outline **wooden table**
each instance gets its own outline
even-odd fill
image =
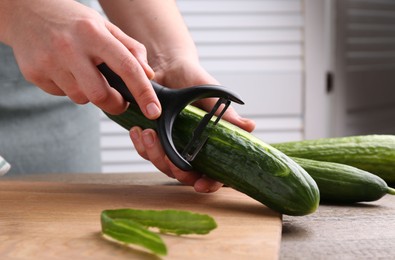
[[[162,174],[105,175],[101,174],[77,175],[42,175],[4,178],[0,179],[0,259],[154,259],[159,258],[148,253],[118,245],[103,239],[100,233],[100,212],[105,209],[118,208],[161,209],[177,209],[188,210],[211,215],[218,222],[218,227],[208,235],[201,236],[197,235],[179,236],[161,235],[168,247],[168,255],[163,259],[278,259],[281,235],[281,215],[241,193],[229,188],[224,188],[213,194],[196,193],[192,187],[183,186],[171,181]]]
[[[387,195],[375,202],[363,203],[352,205],[321,205],[315,213],[307,216],[299,217],[283,216],[283,226],[280,259],[326,259],[330,260],[335,259],[339,260],[348,259],[355,260],[370,259],[395,259],[395,196]]]
[[[320,205],[319,209],[311,215],[300,217],[282,216],[282,230],[281,247],[278,241],[272,241],[271,255],[261,256],[251,254],[247,259],[340,259],[394,259],[395,255],[395,196],[388,195],[375,202],[350,205]],[[73,183],[123,185],[127,184],[146,185],[176,185],[173,181],[161,174],[88,174],[84,175],[64,174],[62,175],[41,175],[17,177],[5,176],[2,180],[37,182],[59,182],[73,184]],[[260,250],[260,244],[254,244],[250,249],[255,252]],[[277,230],[274,222],[273,230]],[[57,243],[52,241],[49,246]],[[240,220],[240,225],[244,224]],[[206,257],[203,259],[211,259]]]

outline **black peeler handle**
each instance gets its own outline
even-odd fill
[[[157,95],[162,107],[162,113],[157,122],[157,130],[161,144],[166,154],[173,163],[179,168],[183,170],[193,170],[189,160],[180,154],[175,147],[172,137],[172,130],[174,122],[179,113],[189,104],[199,99],[214,97],[222,98],[228,101],[232,101],[241,104],[245,104],[236,94],[231,92],[220,86],[210,85],[204,85],[181,89],[169,89],[153,81],[150,81]],[[122,79],[105,64],[103,63],[97,66],[100,71],[104,76],[111,87],[115,88],[123,97],[127,102],[136,102],[133,96]]]
[[[120,76],[119,76],[115,73],[104,63],[101,64],[97,66],[100,71],[105,77],[110,86],[116,89],[123,97],[126,101],[136,103],[136,102],[133,96]],[[156,93],[160,92],[164,87],[152,81],[152,85]]]

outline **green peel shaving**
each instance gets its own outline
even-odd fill
[[[149,230],[149,228],[156,228],[162,233],[179,235],[192,234],[208,234],[211,230],[215,229],[217,225],[214,219],[208,215],[195,213],[189,211],[171,210],[147,210],[125,209],[117,209],[115,210],[104,210],[101,214],[101,219],[102,233],[105,238],[130,246],[131,245],[142,247],[157,255],[167,255],[167,249],[166,245],[158,234]]]

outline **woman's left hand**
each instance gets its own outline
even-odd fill
[[[158,137],[155,131],[151,129],[142,130],[140,127],[133,127],[130,131],[130,137],[139,155],[150,161],[162,172],[186,185],[193,186],[197,192],[213,192],[218,190],[223,184],[209,178],[202,173],[191,171],[184,171],[176,167],[167,157],[161,145]],[[156,69],[155,74],[155,81],[165,86],[173,88],[182,88],[199,85],[210,84],[220,85],[219,83],[196,62],[192,62],[189,60],[170,62]],[[251,132],[255,127],[255,123],[249,119],[243,118],[230,106],[222,118],[233,124],[238,126],[246,131]],[[216,102],[215,98],[198,101],[196,105],[205,110],[210,111]],[[163,71],[161,68],[167,68]]]

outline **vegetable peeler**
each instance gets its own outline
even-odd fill
[[[218,123],[232,101],[241,104],[245,104],[237,95],[221,86],[213,85],[202,85],[181,89],[171,89],[163,86],[154,81],[151,81],[152,86],[156,93],[162,107],[162,115],[156,120],[157,124],[157,131],[162,146],[169,159],[179,168],[186,171],[193,169],[191,163],[207,141],[208,135],[203,135],[205,127],[223,103],[224,106],[214,122],[214,126]],[[192,138],[181,153],[175,148],[172,137],[172,129],[176,118],[183,109],[188,105],[200,99],[212,97],[219,98],[212,110],[205,115],[194,131]],[[124,82],[120,77],[109,68],[106,64],[102,63],[97,67],[106,79],[109,85],[117,90],[123,97],[126,101],[136,103],[134,98]]]

